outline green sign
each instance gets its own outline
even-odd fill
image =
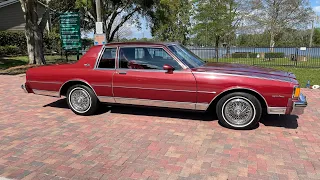
[[[82,45],[81,41],[80,22],[80,17],[78,13],[70,12],[66,12],[68,13],[62,13],[60,16],[60,34],[62,43],[62,48],[66,50],[76,49],[80,49]]]

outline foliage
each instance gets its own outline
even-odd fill
[[[0,57],[3,56],[15,56],[19,54],[20,53],[20,49],[16,46],[8,45],[6,46],[0,46]]]
[[[238,2],[234,0],[222,0],[218,1],[214,0],[195,0],[194,17],[194,24],[193,33],[196,39],[201,40],[206,46],[211,45],[218,47],[222,38],[226,39],[227,44],[230,44],[230,40],[234,35],[236,29],[239,24],[240,19],[238,19],[240,16],[238,6]]]
[[[265,58],[284,58],[285,56],[286,55],[282,52],[268,52],[270,53],[265,53]]]
[[[248,0],[248,6],[251,6],[251,14],[247,17],[246,22],[246,26],[250,27],[257,32],[262,31],[267,32],[270,36],[270,40],[269,47],[275,47],[275,42],[280,33],[284,32],[286,29],[290,29],[295,28],[297,29],[306,27],[310,21],[312,12],[311,8],[308,0],[272,0],[274,1],[266,0]]]
[[[235,52],[237,53],[232,53],[232,58],[257,58],[258,53],[244,52]]]
[[[313,45],[317,46],[318,48],[320,45],[320,28],[315,28],[313,39]]]
[[[176,41],[181,43],[186,44],[188,40],[188,37],[191,25],[190,20],[192,5],[189,0],[161,0],[159,5],[157,6],[157,10],[155,11],[154,16],[152,20],[152,28],[151,26],[153,36],[160,41],[169,41],[173,42]]]

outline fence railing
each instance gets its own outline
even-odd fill
[[[201,58],[208,61],[213,62],[217,62],[236,63],[252,65],[265,66],[291,66],[295,67],[316,68],[320,68],[320,48],[288,48],[284,47],[268,48],[241,47],[219,48],[201,48],[189,47],[190,50]]]

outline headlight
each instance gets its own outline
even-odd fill
[[[300,94],[300,89],[301,91],[300,86],[295,86],[294,89],[293,94],[293,98],[299,98]]]

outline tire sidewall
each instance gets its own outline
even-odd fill
[[[250,94],[241,92],[234,92],[236,93],[232,93],[225,96],[220,99],[217,104],[216,111],[218,118],[221,124],[226,127],[234,129],[251,129],[255,127],[259,121],[261,117],[262,111],[261,103],[259,101],[256,97]],[[225,118],[224,113],[224,109],[226,104],[233,99],[235,98],[237,97],[246,101],[253,107],[254,114],[252,118],[248,123],[241,125],[235,125],[231,123]]]
[[[97,105],[98,101],[96,96],[92,89],[84,85],[74,85],[68,89],[67,96],[67,102],[69,107],[75,114],[87,116],[85,115],[93,115],[97,108]],[[82,112],[79,111],[75,109],[70,101],[70,96],[73,91],[75,91],[76,90],[82,90],[86,92],[89,95],[90,99],[90,105],[88,109]]]

